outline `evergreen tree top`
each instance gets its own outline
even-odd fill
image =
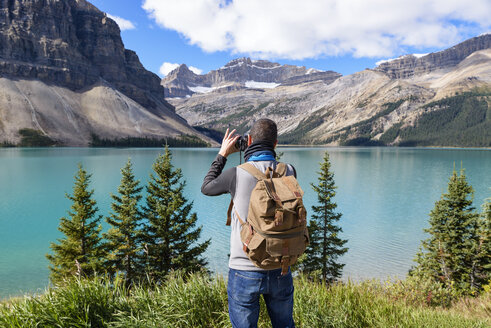
[[[341,239],[339,235],[342,231],[341,227],[337,225],[337,221],[342,217],[341,213],[336,212],[337,205],[332,198],[336,195],[335,190],[334,174],[331,170],[331,164],[329,158],[329,154],[325,152],[318,172],[318,185],[311,183],[312,188],[317,194],[317,205],[312,206],[313,213],[309,221],[309,225],[310,243],[301,261],[300,266],[302,270],[312,277],[317,277],[327,282],[332,282],[341,277],[342,271],[344,264],[338,262],[338,258],[347,252],[349,248],[345,247],[347,240]]]
[[[51,279],[55,281],[60,280],[75,273],[89,276],[99,272],[105,272],[102,263],[105,252],[100,235],[101,227],[99,223],[102,217],[101,215],[96,215],[98,209],[96,205],[96,201],[92,198],[94,191],[89,189],[91,175],[84,170],[81,164],[79,164],[75,179],[72,195],[66,193],[66,197],[73,202],[68,212],[69,216],[61,218],[58,229],[64,234],[64,238],[58,239],[58,243],[51,243],[51,248],[54,254],[47,254],[47,258],[51,263]]]
[[[146,259],[146,270],[150,276],[158,280],[162,279],[172,270],[182,269],[190,272],[199,270],[207,264],[206,259],[202,257],[209,244],[210,240],[199,243],[202,227],[196,227],[197,219],[196,213],[191,213],[192,205],[184,196],[185,181],[181,179],[183,174],[179,168],[174,169],[171,161],[172,155],[167,146],[163,154],[159,154],[153,165],[153,172],[150,177],[147,187],[146,203],[144,209],[145,222],[142,231],[142,241],[145,247]]]
[[[423,230],[430,235],[426,240],[422,241],[420,249],[415,260],[418,264],[409,274],[430,279],[437,283],[442,284],[447,288],[452,288],[464,293],[478,290],[487,280],[489,275],[486,271],[485,261],[489,261],[489,249],[485,245],[488,234],[482,223],[481,217],[475,210],[473,204],[473,195],[474,191],[471,185],[467,182],[464,169],[460,169],[459,174],[455,167],[449,179],[447,190],[436,203],[430,214],[429,222],[431,226]]]

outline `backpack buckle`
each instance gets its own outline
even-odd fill
[[[283,209],[279,208],[276,208],[275,217],[275,221],[274,219],[275,225],[275,226],[279,226],[279,225],[283,224],[283,219],[284,213]]]

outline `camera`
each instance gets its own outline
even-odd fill
[[[235,143],[235,147],[240,151],[244,151],[247,148],[248,144],[248,135],[246,134],[243,136],[239,136]]]

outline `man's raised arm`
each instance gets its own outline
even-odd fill
[[[201,188],[201,192],[206,195],[211,196],[219,195],[230,192],[233,197],[235,193],[236,167],[231,168],[222,173],[222,172],[227,160],[227,156],[236,151],[235,143],[239,136],[237,134],[234,137],[235,129],[229,133],[229,129],[227,129],[219,152],[215,159],[212,163],[210,169],[205,177]]]

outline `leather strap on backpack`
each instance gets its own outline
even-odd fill
[[[238,168],[241,168],[248,172],[248,173],[252,175],[258,180],[263,180],[270,177],[267,175],[250,163],[245,163],[243,164],[238,166]]]
[[[226,226],[230,226],[231,224],[231,214],[233,206],[234,205],[233,198],[231,198],[227,212],[227,217]]]
[[[290,263],[289,248],[289,241],[284,239],[282,247],[281,267],[282,271],[281,270],[281,275],[284,275],[288,273],[288,268]]]
[[[258,180],[263,180],[267,178],[267,176],[253,165],[254,164],[248,163],[244,163],[244,164],[237,166],[243,169],[252,175]],[[227,218],[226,225],[229,226],[231,225],[231,216],[233,205],[233,197],[230,201],[229,206],[227,212]],[[243,222],[240,218],[238,219],[242,222]],[[237,217],[239,217],[237,213],[236,211]]]
[[[243,250],[246,254],[247,252],[247,247],[251,240],[253,235],[254,235],[254,231],[251,225],[248,225],[250,230],[250,235],[248,239],[243,244]],[[227,213],[227,221],[226,225],[230,226],[231,222],[231,214],[233,206],[233,199],[231,199]],[[235,214],[241,225],[242,226],[244,226],[244,222],[245,223],[240,217],[237,211],[238,210],[235,210]]]
[[[232,198],[230,201],[229,206],[227,212],[227,220],[226,225],[229,226],[231,225],[231,215],[234,203]],[[244,223],[244,222],[240,217],[237,211],[235,210],[236,217],[237,217],[241,225],[245,224]]]
[[[279,177],[285,176],[287,171],[287,165],[285,163],[279,162],[278,162],[276,166],[275,172],[277,173]]]

